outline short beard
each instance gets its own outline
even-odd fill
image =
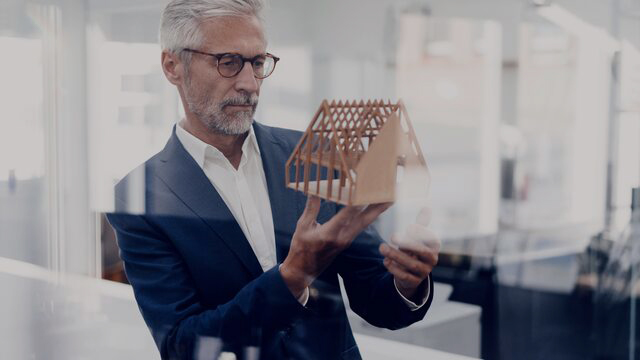
[[[224,135],[239,135],[248,132],[253,122],[253,118],[258,102],[258,96],[254,95],[242,94],[238,96],[225,99],[218,103],[213,103],[211,98],[204,96],[200,98],[196,98],[190,94],[191,87],[190,81],[187,80],[185,93],[187,100],[189,110],[213,133]],[[224,112],[225,107],[230,105],[251,105],[250,110],[236,112],[232,114],[228,114]]]

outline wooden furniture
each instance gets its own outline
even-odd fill
[[[286,164],[286,186],[293,189],[344,205],[362,205],[395,201],[400,180],[406,185],[415,182],[417,190],[412,186],[411,191],[420,191],[423,187],[426,193],[428,177],[427,166],[404,105],[401,100],[396,104],[380,100],[370,101],[328,101],[324,99],[304,134]]]

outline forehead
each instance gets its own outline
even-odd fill
[[[203,36],[203,47],[207,52],[220,53],[230,52],[242,54],[246,56],[266,52],[266,41],[262,24],[256,17],[243,17],[229,16],[227,17],[219,17],[206,20],[199,26]]]

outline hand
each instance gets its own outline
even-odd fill
[[[287,257],[280,268],[282,277],[294,296],[299,297],[302,293],[313,281],[318,276],[328,267],[336,256],[350,245],[354,238],[370,224],[383,212],[393,204],[389,203],[375,204],[364,207],[347,206],[342,209],[327,222],[321,225],[316,221],[320,206],[320,198],[309,196],[303,213],[299,219],[291,242],[291,246]]]
[[[441,243],[438,237],[427,227],[430,221],[430,208],[424,208],[418,216],[416,222],[408,227],[407,233],[404,237],[392,236],[392,242],[398,247],[396,248],[382,243],[379,248],[381,253],[385,258],[383,263],[389,272],[393,274],[398,289],[404,297],[411,300],[416,294],[418,288],[429,275],[438,262],[438,253],[440,249]]]

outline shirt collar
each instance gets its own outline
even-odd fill
[[[216,148],[206,143],[187,131],[182,126],[182,121],[179,121],[176,127],[176,135],[186,150],[201,168],[204,168],[205,158],[208,156],[215,158],[222,158],[226,159],[222,153]],[[247,137],[246,137],[242,147],[243,157],[251,154],[251,150],[255,151],[256,155],[260,155],[260,151],[253,127],[251,126]]]

